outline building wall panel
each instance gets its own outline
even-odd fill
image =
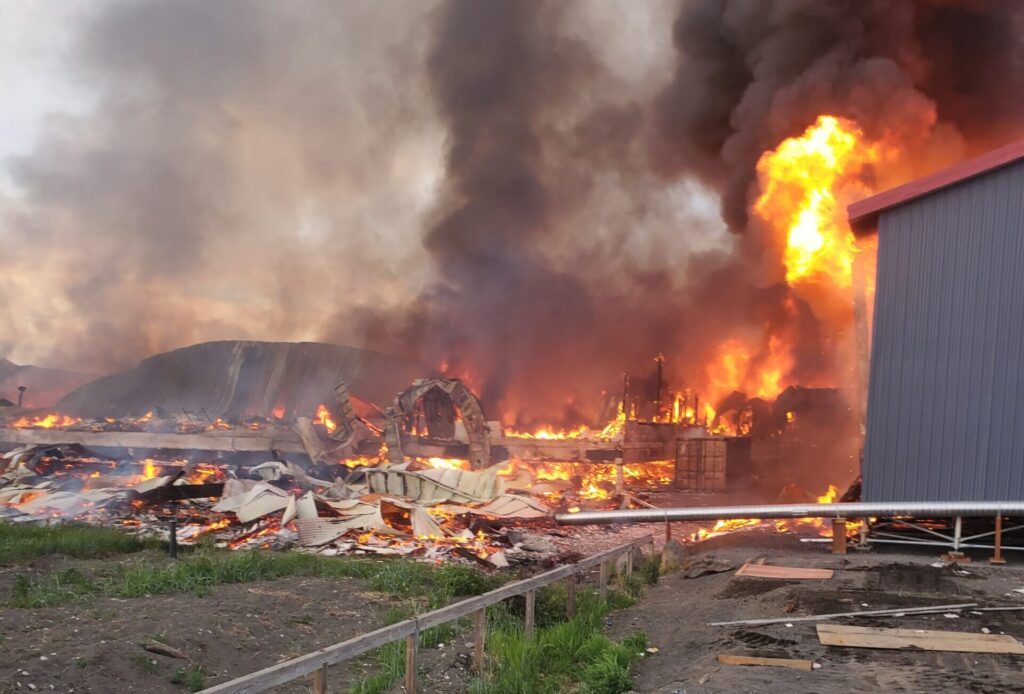
[[[878,263],[867,424],[863,470],[865,501],[998,500],[1024,498],[1024,249],[1024,162],[1019,162],[882,212],[879,221]]]

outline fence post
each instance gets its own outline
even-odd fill
[[[483,671],[485,660],[486,613],[486,606],[474,613],[474,654],[473,661],[474,669],[478,672]]]
[[[634,565],[634,553],[636,548],[631,546],[627,552],[625,571],[627,577],[631,577],[633,573]]]
[[[418,628],[417,631],[411,634],[406,637],[405,689],[407,694],[415,694],[417,685],[417,659],[418,637]]]
[[[832,518],[832,552],[835,554],[847,554],[846,524],[846,518]]]
[[[528,590],[525,595],[525,616],[524,631],[527,636],[531,636],[533,634],[535,622],[535,610],[536,590]]]
[[[327,666],[324,665],[313,673],[312,694],[327,694]]]
[[[992,564],[1006,564],[1005,560],[1001,557],[1002,531],[1002,517],[1000,513],[995,518],[994,547],[993,546],[994,552],[992,558],[988,561]]]
[[[576,576],[574,572],[565,579],[566,585],[566,613],[567,619],[572,619],[575,613],[575,598]]]
[[[602,600],[606,599],[607,595],[608,574],[609,574],[607,561],[603,561],[600,563],[599,578],[599,595]]]

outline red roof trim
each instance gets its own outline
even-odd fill
[[[959,163],[941,171],[915,180],[851,204],[848,208],[848,216],[852,229],[859,234],[868,234],[877,230],[878,213],[976,176],[996,169],[1024,158],[1024,141],[1020,141],[989,152],[974,159]]]

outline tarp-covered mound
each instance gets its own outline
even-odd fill
[[[25,386],[24,403],[25,407],[49,407],[59,399],[73,389],[93,379],[94,375],[82,374],[64,370],[16,364],[6,359],[0,359],[0,398],[16,404],[18,400],[18,386]]]
[[[334,386],[344,381],[352,395],[382,405],[390,404],[397,392],[405,388],[417,375],[415,365],[401,358],[367,350],[330,344],[239,341],[219,341],[199,344],[150,357],[132,369],[101,378],[78,388],[59,401],[57,407],[60,412],[85,417],[140,415],[157,407],[171,414],[183,410],[204,412],[211,417],[271,416],[275,413],[289,419],[298,416],[311,416],[319,403],[332,403]]]

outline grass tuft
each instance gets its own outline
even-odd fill
[[[631,683],[629,669],[633,660],[644,652],[645,642],[643,634],[637,633],[617,644],[602,634],[604,619],[613,606],[631,603],[635,596],[610,592],[607,600],[601,600],[594,591],[578,590],[577,595],[577,613],[571,620],[558,622],[537,630],[532,638],[527,638],[522,631],[522,626],[511,609],[498,605],[492,617],[494,628],[488,636],[487,649],[491,663],[490,673],[472,683],[470,690],[473,694],[552,694],[565,691],[580,691],[592,694],[620,694],[629,690]],[[553,607],[547,611],[553,617],[555,611]]]
[[[171,683],[184,685],[191,692],[198,692],[206,688],[206,679],[208,675],[205,669],[200,665],[192,665],[194,666],[182,667],[177,669],[170,679]]]
[[[0,523],[0,564],[7,564],[46,555],[56,554],[85,559],[137,552],[144,549],[161,547],[159,540],[136,537],[115,529],[72,524],[54,525],[50,526],[22,523]]]
[[[130,598],[184,592],[204,594],[217,585],[240,583],[296,576],[337,578],[350,577],[366,579],[374,589],[403,597],[427,597],[431,607],[441,606],[461,595],[473,595],[499,585],[503,579],[485,574],[474,567],[450,565],[435,566],[406,560],[368,560],[322,556],[292,552],[199,550],[186,558],[143,563],[127,567],[119,567],[105,575],[88,576],[73,570],[37,577],[16,576],[9,603],[13,607],[44,607],[72,603],[97,596]]]

